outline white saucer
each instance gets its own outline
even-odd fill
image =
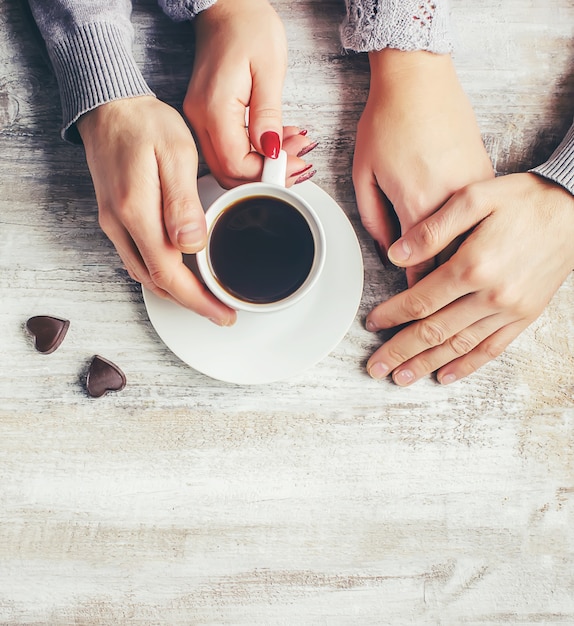
[[[331,352],[343,338],[354,319],[361,299],[363,284],[363,261],[357,237],[346,215],[335,201],[314,183],[308,181],[298,185],[296,191],[314,207],[324,227],[327,243],[327,252],[324,269],[316,286],[302,301],[282,311],[267,314],[239,312],[234,326],[222,328],[193,312],[143,289],[144,300],[150,320],[161,339],[181,359],[193,368],[213,378],[236,384],[263,384],[287,378],[311,367]],[[199,195],[205,208],[224,191],[209,174],[198,180]]]

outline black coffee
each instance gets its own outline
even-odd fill
[[[277,302],[292,294],[304,283],[312,267],[315,249],[313,236],[307,221],[296,208],[277,198],[266,196],[253,196],[230,205],[218,218],[213,227],[210,242],[210,256],[212,268],[217,279],[226,290],[241,300],[259,304]]]

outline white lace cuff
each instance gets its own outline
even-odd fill
[[[197,14],[215,4],[217,0],[159,0],[159,4],[163,10],[169,17],[175,21],[180,21],[191,20],[197,16]]]
[[[365,52],[381,50],[388,47],[407,51],[422,50],[438,53],[448,53],[452,51],[453,45],[451,30],[448,0],[346,0],[347,16],[340,28],[343,47],[358,52]]]

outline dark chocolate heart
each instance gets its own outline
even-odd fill
[[[109,391],[120,391],[126,386],[126,377],[119,367],[110,361],[96,354],[91,362],[87,376],[86,383],[88,394],[93,397],[101,397]]]
[[[27,320],[26,327],[29,332],[34,336],[36,349],[42,353],[49,354],[55,351],[60,345],[64,339],[70,324],[68,320],[58,318],[50,316],[34,316]]]

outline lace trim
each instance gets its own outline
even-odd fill
[[[390,47],[406,50],[414,50],[421,49],[441,53],[450,52],[452,48],[448,0],[346,0],[347,16],[341,27],[342,42],[345,47],[357,51],[370,51]]]
[[[418,22],[421,28],[428,28],[432,27],[434,16],[436,9],[436,5],[434,2],[427,0],[423,0],[421,4],[418,7],[418,12],[411,17],[417,22]]]

